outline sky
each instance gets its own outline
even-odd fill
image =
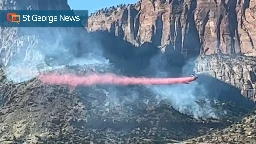
[[[137,2],[138,1],[140,0],[122,0],[124,1],[118,0],[68,0],[68,3],[71,8],[71,9],[78,10],[88,10],[90,14],[91,13],[92,13],[103,8],[114,6],[115,6],[122,3],[125,4],[133,4]]]

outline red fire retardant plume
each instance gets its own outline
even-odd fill
[[[56,85],[68,85],[74,87],[81,85],[85,86],[96,85],[105,85],[109,84],[118,85],[159,85],[180,84],[187,84],[195,80],[197,78],[193,76],[189,77],[175,78],[147,78],[143,77],[137,78],[133,77],[119,76],[112,74],[92,74],[84,76],[79,76],[70,74],[66,74],[62,75],[55,73],[51,73],[53,74],[43,74],[38,76],[38,79],[42,82],[47,84]]]

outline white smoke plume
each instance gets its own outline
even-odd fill
[[[29,49],[25,44],[16,55],[11,57],[10,61],[6,68],[7,78],[13,82],[18,83],[26,81],[36,77],[40,72],[49,70],[62,68],[66,66],[72,66],[76,65],[93,67],[99,65],[103,67],[110,67],[110,61],[103,56],[104,46],[99,45],[96,39],[84,36],[80,33],[75,32],[75,31],[68,33],[66,29],[60,29],[57,34],[52,32],[54,28],[35,29],[29,28],[31,29],[22,29],[21,33],[25,35],[29,35],[28,31],[33,31],[33,33],[41,39],[35,47]],[[205,100],[208,94],[207,89],[203,86],[194,81],[194,83],[187,85],[159,86],[155,86],[147,87],[156,95],[158,95],[159,99],[167,99],[175,109],[183,113],[190,114],[196,117],[216,117],[214,110],[211,106],[209,101],[206,100],[202,106],[198,101]],[[116,105],[120,105],[124,104],[119,99],[122,94],[120,91],[112,87],[105,90],[108,98],[106,105],[110,103]],[[167,61],[162,60],[159,55],[152,59],[151,65],[151,69],[157,70],[156,77],[167,77],[167,71],[158,64],[163,64]],[[76,58],[70,51],[76,48],[70,42],[75,41],[78,39],[83,39],[83,45],[87,47],[87,51],[81,58]],[[124,102],[133,101],[139,98],[137,91],[130,91],[132,92],[126,95],[130,97],[122,100]],[[52,66],[46,63],[46,54],[57,58],[57,65]],[[193,59],[184,66],[184,72],[183,74],[187,76],[187,72],[193,70]],[[66,36],[68,34],[68,41],[63,40]]]
[[[34,78],[39,75],[40,72],[56,69],[60,69],[66,66],[83,65],[100,65],[109,66],[109,61],[102,56],[102,46],[98,45],[96,41],[92,41],[88,42],[88,38],[84,37],[78,33],[70,33],[64,28],[58,28],[58,30],[55,28],[19,28],[19,35],[22,35],[22,37],[12,43],[18,43],[18,41],[22,41],[22,45],[13,45],[10,49],[10,53],[16,53],[14,54],[2,54],[2,58],[6,64],[4,69],[8,79],[13,82],[16,83],[27,81]],[[74,43],[84,38],[84,44],[90,45],[91,50],[87,53],[81,58],[76,58],[72,52],[76,49]],[[53,65],[49,65],[46,61],[50,61]],[[31,40],[33,34],[35,38]],[[68,38],[64,39],[66,35],[68,35]],[[83,31],[80,33],[86,33]],[[68,42],[64,41],[68,39]]]
[[[202,117],[203,118],[217,118],[218,116],[215,109],[211,106],[211,102],[208,98],[209,94],[205,85],[200,84],[196,81],[186,85],[180,85],[150,86],[151,91],[158,95],[158,99],[161,100],[165,100],[169,101],[174,108],[182,113],[191,115],[196,118]],[[161,59],[161,56],[157,55],[156,57],[152,58],[151,63],[151,69],[153,69],[157,70],[155,74],[159,77],[166,77],[167,75],[167,71],[162,67],[159,67],[159,64],[161,64],[160,66],[166,65],[166,61]],[[180,73],[180,76],[189,76],[192,74],[194,66],[194,59],[191,59],[183,66],[182,73]]]
[[[15,55],[11,55],[6,63],[4,70],[8,80],[12,81],[14,83],[19,83],[28,81],[38,76],[42,72],[51,70],[64,69],[68,66],[74,66],[89,70],[93,69],[97,71],[104,72],[104,71],[118,73],[118,71],[103,54],[104,46],[98,41],[97,37],[93,37],[80,29],[75,31],[76,28],[67,30],[66,28],[21,28],[18,34],[23,35],[24,46],[13,46],[11,51],[18,51]],[[94,97],[97,95],[101,97],[99,98],[93,98],[90,102],[99,110],[103,112],[102,115],[109,115],[114,119],[129,117],[128,113],[131,113],[131,109],[133,109],[123,105],[128,105],[136,101],[139,97],[137,92],[131,89],[121,90],[114,86],[101,87],[91,86],[92,87],[81,88],[85,94],[83,98]],[[76,57],[73,52],[76,50],[76,45],[71,42],[82,41],[82,48],[80,53],[81,57]],[[31,41],[27,38],[34,34],[35,39],[33,39],[34,44],[32,48],[24,42],[31,43]],[[111,110],[118,108],[119,114],[111,116]],[[98,102],[102,99],[105,99],[103,103]],[[4,59],[9,56],[3,55]],[[68,35],[68,39],[64,38]]]

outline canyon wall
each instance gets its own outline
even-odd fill
[[[106,30],[138,46],[146,42],[151,42],[164,49],[166,48],[178,50],[185,54],[189,54],[200,50],[201,53],[206,55],[218,53],[229,54],[236,54],[255,55],[254,43],[255,39],[254,22],[255,24],[255,8],[256,0],[196,0],[140,0],[138,3],[129,5],[120,5],[117,7],[112,7],[107,9],[103,9],[92,14],[89,20],[89,31]]]
[[[252,64],[247,62],[253,60],[256,53],[254,46],[256,39],[255,21],[256,12],[255,14],[256,0],[169,0],[141,0],[135,4],[117,6],[100,10],[92,14],[89,20],[88,30],[93,31],[104,30],[117,36],[120,37],[138,47],[146,42],[152,43],[157,46],[163,51],[175,52],[189,58],[200,56],[197,61],[196,72],[201,73],[207,73],[225,82],[235,86],[242,90],[241,93],[248,98],[256,100],[255,91],[253,78],[248,77],[247,73],[254,74],[253,68]],[[209,71],[206,69],[211,69],[215,74]],[[215,57],[230,57],[228,58],[217,58]],[[242,57],[241,59],[234,57]]]

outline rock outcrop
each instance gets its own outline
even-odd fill
[[[220,80],[226,83],[236,87],[241,90],[241,94],[249,99],[250,99],[256,102],[256,59],[252,57],[237,57],[233,58],[228,56],[208,56],[204,57],[199,57],[196,62],[195,72],[198,73],[211,75],[211,76]]]

